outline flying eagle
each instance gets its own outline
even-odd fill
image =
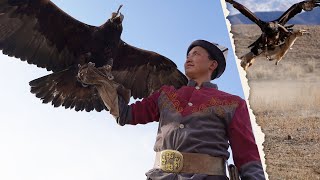
[[[84,86],[77,79],[79,66],[92,62],[98,67],[109,66],[113,73],[109,77],[131,91],[131,95],[135,98],[141,98],[145,97],[165,84],[172,85],[178,88],[186,84],[187,79],[177,68],[174,62],[167,58],[154,52],[137,48],[126,43],[121,39],[123,14],[119,13],[120,7],[116,13],[112,13],[111,18],[105,23],[97,27],[80,22],[64,12],[49,0],[0,0],[0,48],[4,54],[15,57],[41,68],[44,68],[54,73],[30,81],[31,91],[45,103],[52,102],[52,105],[56,107],[62,106],[79,111],[84,110],[88,112],[94,110],[98,111],[107,110],[96,89],[94,86]]]
[[[261,54],[257,55],[255,55],[251,52],[248,53],[239,58],[241,59],[241,65],[245,71],[246,69],[252,65],[256,58],[261,55],[264,55],[268,57],[270,61],[275,60],[276,60],[275,65],[279,65],[278,64],[283,58],[288,51],[292,47],[294,43],[297,39],[305,34],[310,34],[307,30],[301,29],[299,30],[293,30],[291,34],[287,37],[283,43],[279,45],[272,48],[267,47],[267,51],[262,51]]]
[[[270,48],[274,48],[280,44],[284,43],[285,39],[290,36],[293,31],[293,25],[285,26],[288,21],[303,10],[306,11],[310,11],[314,8],[320,6],[320,0],[312,0],[304,1],[297,3],[293,5],[277,19],[267,22],[260,19],[253,13],[243,5],[233,0],[225,0],[230,4],[253,22],[259,26],[262,32],[262,33],[258,39],[247,47],[251,48],[251,52],[256,56],[262,53],[262,51],[266,51]]]

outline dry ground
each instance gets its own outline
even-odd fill
[[[274,65],[274,61],[267,61],[265,57],[257,58],[253,65],[247,70],[247,78],[249,79],[250,93],[249,101],[257,120],[262,129],[265,134],[264,151],[266,155],[267,171],[270,180],[277,179],[320,179],[320,78],[320,26],[301,26],[295,25],[295,29],[308,29],[310,34],[299,38],[279,65]],[[232,27],[236,48],[236,54],[239,57],[250,50],[246,47],[250,44],[259,36],[260,30],[256,25],[236,25]]]

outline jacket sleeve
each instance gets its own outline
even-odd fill
[[[124,100],[120,95],[118,96],[119,112],[119,117],[115,118],[117,119],[117,123],[122,126],[126,124],[136,125],[137,124],[145,124],[151,122],[160,120],[159,119],[158,98],[160,95],[160,91],[157,91],[148,97],[143,99],[142,101],[137,101],[134,103],[130,105],[126,104]]]
[[[240,103],[236,109],[231,122],[228,129],[229,139],[231,147],[233,153],[233,157],[235,164],[238,168],[240,173],[241,179],[246,180],[252,179],[259,180],[264,180],[265,178],[258,150],[254,137],[252,130],[252,128],[248,111],[245,101],[241,99]]]

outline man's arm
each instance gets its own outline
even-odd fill
[[[149,96],[149,97],[145,98],[141,101],[137,101],[134,103],[130,105],[128,105],[125,101],[122,96],[118,95],[119,116],[120,117],[115,117],[117,121],[118,124],[122,126],[126,124],[136,125],[137,124],[145,124],[149,122],[158,121],[159,119],[158,98],[160,96],[160,92],[156,92]]]
[[[229,138],[233,154],[233,157],[235,164],[239,169],[241,179],[247,180],[246,179],[264,180],[265,178],[258,150],[253,134],[248,111],[245,100],[241,100],[240,103],[235,112],[232,120],[228,128]]]
[[[106,74],[110,73],[110,69],[104,67],[96,68],[92,62],[87,64],[79,67],[78,78],[82,83],[89,85],[94,85],[98,92],[103,102],[113,116],[116,118],[119,125],[132,124],[132,125],[141,124],[145,124],[154,121],[158,121],[159,117],[159,111],[157,102],[161,92],[156,92],[147,98],[143,99],[141,102],[137,101],[137,102],[129,106],[128,104],[130,99],[130,90],[125,89],[121,84],[119,84],[108,78]]]

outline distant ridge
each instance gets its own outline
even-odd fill
[[[289,24],[294,24],[313,25],[320,25],[320,9],[319,7],[309,12],[304,12],[297,15],[291,19],[288,23]],[[267,12],[255,12],[256,16],[260,18],[261,20],[268,21],[274,20],[282,15],[285,12],[275,11],[271,11]],[[227,17],[231,23],[232,24],[254,24],[248,18],[241,14],[236,14]]]

